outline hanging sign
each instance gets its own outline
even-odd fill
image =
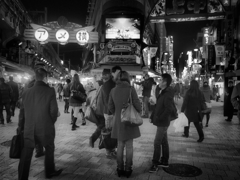
[[[56,33],[56,38],[60,44],[64,45],[68,42],[69,36],[69,34],[67,30],[63,29],[59,29]]]
[[[35,31],[34,35],[36,39],[37,40],[42,44],[46,43],[49,37],[49,34],[47,30],[43,28],[39,28]]]

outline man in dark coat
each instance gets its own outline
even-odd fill
[[[4,106],[7,114],[7,123],[11,123],[11,115],[10,106],[12,90],[8,84],[6,84],[4,78],[0,78],[0,94],[1,98],[0,107],[0,124],[4,124],[3,109]]]
[[[97,97],[97,107],[96,112],[98,119],[97,129],[96,130],[92,135],[89,140],[89,144],[91,148],[92,147],[94,146],[94,142],[98,139],[101,134],[101,132],[105,127],[109,127],[110,126],[108,122],[109,122],[109,118],[112,118],[108,109],[108,103],[109,97],[111,90],[115,87],[115,83],[112,78],[110,69],[104,69],[102,73],[102,78],[104,82],[104,83],[101,88]],[[109,158],[115,157],[116,155],[115,149],[106,149],[106,156]]]
[[[233,81],[229,81],[228,83],[228,87],[225,94],[226,94],[227,98],[226,96],[226,106],[227,110],[226,108],[228,119],[227,117],[226,121],[230,121],[228,122],[232,121],[233,116],[234,112],[234,108],[231,102],[231,97],[233,90],[234,86],[233,85]]]
[[[35,145],[39,141],[45,148],[46,153],[45,158],[45,174],[46,178],[50,178],[54,176],[61,174],[62,170],[56,170],[54,160],[54,149],[55,129],[54,125],[57,119],[58,115],[58,107],[56,97],[55,90],[47,85],[47,72],[44,68],[39,68],[35,70],[36,77],[36,81],[33,87],[28,89],[23,93],[22,98],[22,107],[24,110],[25,121],[24,124],[24,147],[22,151],[18,169],[18,174],[19,180],[26,180],[28,179],[32,156]]]
[[[174,107],[174,95],[173,90],[169,87],[172,81],[171,75],[167,74],[162,74],[162,80],[160,80],[159,85],[161,89],[159,96],[158,94],[156,105],[154,111],[151,116],[151,120],[154,125],[157,126],[157,130],[156,135],[154,141],[154,150],[152,162],[153,163],[150,169],[149,168],[149,172],[157,172],[158,170],[158,166],[164,167],[168,167],[169,166],[168,162],[169,158],[169,149],[167,133],[168,128],[170,124],[170,118],[171,114],[174,110],[173,105]],[[160,159],[161,153],[161,148],[162,150],[162,156]]]
[[[151,92],[154,80],[152,79],[154,78],[149,78],[149,76],[147,73],[145,76],[145,80],[141,82],[135,82],[135,84],[142,85],[143,89],[142,93],[143,99],[143,103],[144,115],[141,117],[145,118],[149,118],[149,99],[151,95]]]
[[[15,113],[14,114],[15,110],[16,104],[18,100],[19,96],[19,92],[18,85],[17,83],[13,81],[13,77],[11,75],[9,78],[9,82],[7,83],[10,87],[12,90],[12,94],[10,106],[11,114],[13,117]]]

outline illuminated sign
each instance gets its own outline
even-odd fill
[[[67,43],[69,38],[69,34],[68,31],[67,31],[64,29],[59,29],[56,33],[56,38],[59,42],[59,43],[63,45]]]
[[[40,28],[36,30],[34,34],[35,38],[41,43],[44,44],[47,40],[49,38],[49,34],[47,30],[43,28]]]
[[[81,30],[76,33],[76,38],[80,45],[84,45],[88,43],[89,39],[89,33],[85,30]]]
[[[154,23],[167,22],[193,21],[206,20],[211,20],[224,19],[225,17],[225,10],[221,2],[221,0],[158,0],[158,1],[152,9],[149,16],[150,18],[150,22]]]

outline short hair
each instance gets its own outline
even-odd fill
[[[129,73],[125,71],[120,71],[122,72],[118,73],[116,80],[119,81],[125,81],[129,83],[130,85],[130,78]]]
[[[119,66],[116,66],[112,67],[112,71],[111,69],[112,73],[115,73],[117,70],[122,71],[122,68]]]
[[[170,74],[165,73],[163,74],[162,75],[162,80],[166,82],[167,83],[167,87],[169,87],[172,82],[172,78]]]
[[[9,76],[9,80],[12,81],[13,79],[13,77],[11,76]]]
[[[72,81],[70,79],[66,79],[66,81],[68,84]]]
[[[38,81],[42,81],[46,76],[47,78],[47,73],[44,69],[40,68],[35,70],[36,80]]]

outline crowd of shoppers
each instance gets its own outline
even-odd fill
[[[49,178],[60,175],[62,171],[55,168],[54,159],[54,147],[55,129],[54,125],[57,119],[60,114],[58,110],[57,99],[64,99],[64,113],[69,113],[69,107],[72,107],[71,112],[72,130],[76,130],[77,126],[76,123],[79,113],[82,115],[83,122],[85,119],[83,104],[92,108],[94,113],[97,118],[96,129],[89,138],[89,147],[93,148],[96,141],[106,131],[111,133],[110,139],[117,139],[117,145],[113,148],[105,147],[107,158],[116,158],[117,165],[116,172],[118,176],[130,177],[133,171],[133,161],[134,145],[133,141],[141,136],[140,128],[137,126],[134,127],[121,123],[121,115],[122,109],[126,107],[130,97],[134,107],[138,113],[142,112],[141,102],[131,81],[129,73],[122,70],[120,66],[116,66],[111,69],[104,69],[102,73],[102,79],[96,82],[97,86],[93,87],[86,92],[77,74],[73,76],[72,81],[67,78],[65,86],[57,85],[56,91],[47,84],[47,71],[42,67],[35,69],[35,78],[25,88],[21,96],[21,103],[17,133],[23,133],[24,141],[24,145],[19,164],[18,173],[19,179],[28,179],[32,156],[34,148],[36,149],[36,157],[45,156],[45,176]],[[197,130],[199,137],[198,142],[204,141],[204,135],[201,123],[205,114],[207,118],[205,127],[208,127],[212,107],[208,106],[209,112],[204,112],[203,103],[210,103],[211,96],[214,96],[206,80],[200,89],[198,82],[193,80],[189,84],[187,80],[182,87],[179,83],[172,85],[172,77],[168,74],[162,74],[156,82],[146,74],[144,81],[135,84],[143,86],[143,118],[148,118],[150,114],[148,107],[150,102],[154,107],[150,119],[151,123],[157,127],[155,137],[153,141],[154,149],[152,159],[152,164],[148,172],[152,173],[158,171],[159,167],[169,168],[169,158],[168,129],[175,106],[174,96],[184,96],[181,112],[185,113],[188,120],[188,125],[184,129],[183,137],[189,137],[189,131],[190,123],[193,122]],[[1,107],[5,106],[7,114],[7,122],[11,121],[10,119],[14,114],[15,105],[19,98],[18,87],[11,76],[8,83],[5,83],[4,79],[0,77],[0,96]],[[228,103],[233,104],[232,109],[237,106],[239,110],[238,97],[238,89],[240,85],[233,90],[232,82],[229,82],[229,87],[226,93],[228,97]],[[86,103],[74,98],[73,93],[80,92],[88,96]],[[232,118],[231,113],[227,120],[229,122]],[[126,156],[124,156],[124,148],[126,151]]]

